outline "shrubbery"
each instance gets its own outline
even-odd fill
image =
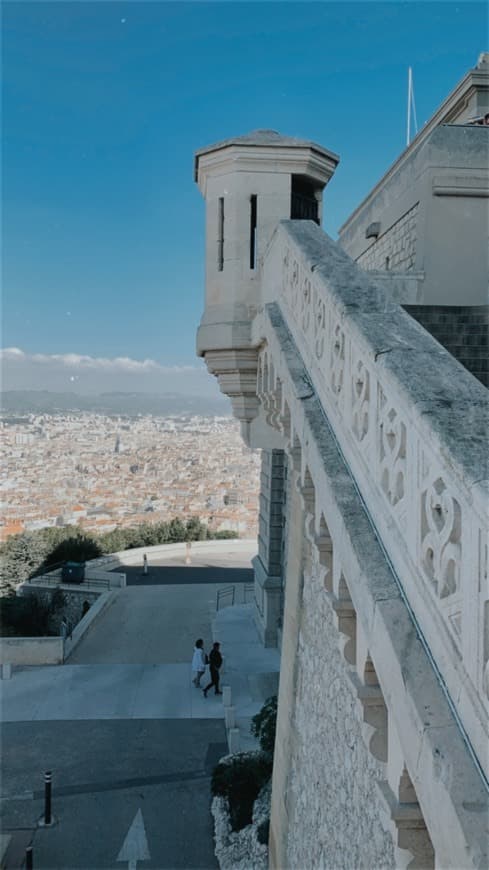
[[[269,840],[270,818],[266,818],[258,827],[257,832],[257,839],[259,843],[263,845],[267,845]]]
[[[271,696],[265,703],[259,712],[252,718],[251,732],[259,741],[262,751],[273,756],[276,730],[277,708],[277,696]]]
[[[277,713],[277,695],[268,699],[257,714],[253,717],[251,729],[252,734],[259,740],[261,752],[243,753],[223,759],[214,770],[211,783],[212,795],[227,798],[228,802],[230,822],[233,831],[238,831],[252,822],[254,802],[272,775]],[[258,843],[264,844],[268,842],[269,819],[261,823],[257,832]]]
[[[272,771],[272,762],[268,754],[261,752],[257,753],[242,753],[223,760],[214,769],[211,782],[211,791],[213,795],[227,798],[228,802],[231,826],[234,831],[238,831],[247,825],[251,823],[254,803],[264,785],[269,781]]]
[[[60,589],[56,589],[50,597],[32,593],[21,597],[11,594],[3,598],[0,610],[0,635],[4,637],[27,637],[50,636],[56,634],[51,629],[51,617],[64,606],[64,596]]]
[[[128,529],[117,529],[101,535],[83,533],[75,527],[54,527],[12,536],[0,547],[0,594],[13,590],[16,585],[31,577],[53,569],[65,561],[86,561],[107,554],[128,549],[189,541],[237,537],[236,533],[228,531],[212,533],[198,518],[191,518],[185,524],[179,517],[170,521],[152,524],[147,522]]]

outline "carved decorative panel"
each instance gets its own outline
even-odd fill
[[[290,283],[290,297],[291,305],[293,310],[297,315],[299,300],[299,263],[295,258],[292,262],[291,274]]]
[[[303,329],[306,333],[309,329],[311,314],[311,283],[308,277],[304,277],[302,280],[301,305],[301,323]]]
[[[370,375],[368,370],[364,365],[362,361],[358,360],[353,366],[351,378],[352,418],[352,429],[358,441],[362,442],[367,434],[369,429],[370,403]]]
[[[388,400],[381,388],[379,388],[379,450],[380,472],[380,485],[384,494],[392,506],[399,504],[405,498],[406,482],[406,452],[407,432],[405,423],[401,419],[399,413]]]
[[[445,598],[455,593],[459,586],[461,551],[461,511],[459,503],[449,491],[442,477],[438,477],[421,492],[421,542],[422,562],[425,573],[432,583],[439,598]]]
[[[316,291],[314,293],[314,349],[315,355],[318,360],[322,359],[324,353],[326,328],[326,308],[325,303],[320,293]]]
[[[345,360],[345,335],[340,324],[336,324],[333,328],[331,346],[331,388],[338,397],[343,387]]]

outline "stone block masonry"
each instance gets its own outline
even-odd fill
[[[325,867],[339,869],[394,867],[395,863],[392,836],[385,826],[383,807],[373,783],[382,777],[383,764],[369,752],[362,738],[362,714],[353,686],[348,677],[348,665],[339,650],[333,609],[318,575],[313,571],[303,582],[302,617],[297,656],[297,681],[295,711],[293,726],[294,736],[290,776],[288,864],[291,868],[314,868]]]
[[[62,631],[61,625],[64,620],[67,625],[69,634],[83,617],[83,610],[85,601],[91,607],[102,594],[98,591],[90,591],[82,586],[75,588],[64,585],[47,588],[43,586],[37,587],[33,584],[24,584],[22,588],[22,594],[34,595],[39,599],[47,604],[51,601],[53,594],[59,590],[63,597],[63,605],[53,613],[50,619],[50,629],[60,635]]]
[[[418,202],[413,208],[412,208],[376,239],[374,243],[363,253],[357,259],[357,264],[367,271],[378,270],[409,272],[415,268],[415,264],[417,233],[417,222]]]

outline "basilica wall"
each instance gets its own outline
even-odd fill
[[[262,130],[199,151],[195,173],[207,202],[209,226],[225,213],[230,219],[208,235],[207,307],[198,332],[198,351],[229,397],[247,444],[265,450],[261,484],[259,553],[255,560],[255,617],[262,641],[281,646],[281,663],[271,805],[269,855],[271,868],[444,868],[487,867],[489,657],[487,587],[487,395],[481,384],[400,307],[402,303],[454,304],[463,289],[465,305],[486,302],[487,264],[473,254],[487,241],[487,130],[449,123],[446,105],[441,116],[426,127],[341,229],[337,245],[311,220],[293,219],[285,177],[269,183],[268,175],[306,176],[315,192],[323,190],[339,159],[317,144]],[[223,165],[234,178],[232,188],[223,177]]]
[[[292,868],[307,867],[350,870],[354,867],[390,868],[395,866],[392,831],[386,829],[385,810],[376,786],[385,765],[374,757],[365,744],[362,733],[363,711],[351,679],[352,665],[345,658],[343,650],[348,643],[347,637],[340,638],[331,598],[317,569],[313,564],[304,577],[297,655],[297,679],[292,727],[294,736],[290,767],[290,797],[289,801],[290,833],[287,848],[287,866]]]
[[[380,270],[409,271],[414,269],[416,250],[416,223],[418,204],[416,204],[390,227],[362,254],[358,257],[357,262],[361,267],[368,271],[373,270]]]
[[[402,273],[417,273],[419,282],[418,303],[442,305],[478,305],[487,303],[488,269],[486,259],[479,254],[487,246],[489,179],[487,156],[487,129],[475,126],[450,124],[436,127],[417,144],[413,142],[339,230],[339,244],[363,269]],[[408,303],[413,300],[407,295],[397,301]]]
[[[289,470],[285,599],[278,720],[271,817],[271,867],[344,867],[357,866],[480,867],[485,859],[483,781],[468,753],[461,725],[462,717],[483,766],[486,743],[482,693],[478,698],[471,687],[480,684],[486,669],[476,650],[482,651],[484,630],[477,627],[477,596],[485,596],[473,572],[482,496],[476,477],[484,427],[483,388],[428,336],[416,331],[404,311],[396,311],[341,252],[309,225],[282,224],[268,253],[264,284],[270,299],[254,329],[261,337],[256,391],[269,423],[283,434]],[[471,431],[454,432],[453,425],[461,403],[453,380],[463,383],[471,403]],[[442,391],[451,407],[450,418],[434,404],[424,413],[429,391]],[[456,721],[444,694],[440,670],[459,701]],[[383,326],[387,313],[394,325],[396,350],[386,347]],[[413,357],[434,363],[432,382],[416,368]],[[421,554],[417,570],[413,567],[405,540]],[[358,313],[355,301],[361,293],[367,314]],[[463,795],[479,795],[468,805]]]

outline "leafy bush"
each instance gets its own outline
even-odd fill
[[[58,566],[66,561],[83,562],[96,558],[102,555],[102,549],[98,541],[92,537],[82,533],[74,534],[71,530],[71,535],[58,543],[46,556],[44,562],[31,573],[31,576],[48,571],[54,566]]]
[[[6,637],[27,637],[50,636],[54,634],[50,625],[52,615],[62,608],[65,602],[64,596],[61,590],[57,588],[52,596],[40,596],[36,594],[30,594],[23,596],[18,596],[11,594],[3,598],[0,613],[0,635]]]
[[[236,531],[228,530],[221,530],[214,532],[208,532],[208,538],[220,540],[221,539],[235,539],[239,537],[238,533]]]
[[[253,735],[259,740],[260,746],[263,752],[273,756],[275,742],[277,711],[277,696],[272,696],[264,704],[258,714],[255,715],[252,720],[251,731]]]
[[[212,539],[238,538],[237,533],[231,531],[209,532],[208,527],[197,518],[190,518],[185,524],[180,518],[175,518],[168,522],[145,523],[129,528],[117,528],[110,532],[100,535],[88,534],[70,527],[53,527],[11,536],[0,547],[0,595],[12,592],[16,585],[65,561],[86,561],[102,555],[139,547],[147,547],[161,544]]]
[[[269,756],[263,753],[248,754],[242,753],[219,763],[214,769],[211,782],[211,791],[213,795],[227,798],[228,802],[231,827],[234,831],[238,831],[252,822],[253,804],[264,784],[269,780],[272,770],[272,765]]]
[[[269,837],[270,819],[268,818],[261,822],[257,829],[257,839],[260,844],[264,845],[268,845]]]

